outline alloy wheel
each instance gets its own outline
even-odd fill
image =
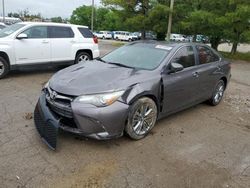
[[[143,135],[147,133],[152,127],[155,123],[157,114],[157,110],[150,104],[146,104],[148,103],[144,104],[141,104],[136,111],[133,116],[132,123],[133,131],[138,135]]]
[[[221,82],[217,85],[214,96],[214,101],[215,103],[219,103],[221,100],[223,96],[225,87],[223,82]]]
[[[81,55],[78,59],[78,63],[86,62],[86,61],[90,60],[88,56],[86,55]]]

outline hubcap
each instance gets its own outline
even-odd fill
[[[80,63],[85,62],[89,60],[89,57],[86,55],[81,55],[78,59],[78,63]]]
[[[1,76],[4,72],[5,68],[3,63],[1,61],[0,64],[0,74]]]
[[[224,86],[221,82],[217,87],[216,90],[216,94],[215,92],[214,99],[215,103],[221,102],[219,101],[222,99],[224,91]]]
[[[142,104],[136,111],[133,117],[132,124],[134,132],[138,135],[143,135],[149,131],[154,124],[156,120],[156,116],[157,112],[156,109],[149,104]]]

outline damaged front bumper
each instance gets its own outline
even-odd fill
[[[96,139],[101,140],[116,138],[122,136],[127,116],[127,112],[129,106],[125,104],[118,101],[110,106],[103,108],[91,107],[87,105],[72,102],[70,107],[72,110],[72,118],[68,118],[68,110],[66,117],[62,115],[63,113],[63,109],[60,110],[60,113],[51,107],[51,103],[46,100],[46,94],[43,90],[39,99],[34,112],[34,120],[36,128],[42,139],[50,148],[54,150],[56,149],[57,141],[58,130],[61,129],[65,131],[70,132],[82,136]]]

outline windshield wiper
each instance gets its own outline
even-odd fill
[[[134,69],[136,67],[133,67],[119,63],[111,62],[107,62],[108,64],[112,64],[123,67],[130,68]]]

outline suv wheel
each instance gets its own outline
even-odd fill
[[[79,63],[83,63],[92,59],[89,53],[85,52],[81,52],[76,56],[75,63],[75,64]]]
[[[0,57],[0,79],[4,77],[9,71],[9,64],[8,63],[4,58]]]
[[[144,138],[150,131],[154,126],[156,122],[157,118],[157,107],[154,101],[151,99],[147,97],[143,97],[138,100],[131,105],[128,117],[128,120],[125,129],[126,133],[128,134],[131,139],[138,140]]]

